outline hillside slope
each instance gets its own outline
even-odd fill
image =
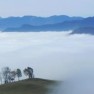
[[[30,79],[21,81],[8,84],[2,85],[0,87],[0,94],[46,94],[48,90],[48,86],[56,84],[56,82],[54,81],[49,80],[37,79],[28,80]]]
[[[94,35],[94,27],[82,27],[80,28],[76,29],[70,34],[87,34]]]

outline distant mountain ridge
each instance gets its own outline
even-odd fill
[[[94,27],[94,17],[83,18],[83,17],[70,17],[65,15],[56,16],[56,15],[55,16],[51,16],[51,17],[36,17],[36,16],[23,16],[23,17],[8,17],[8,18],[0,18],[0,30],[2,30],[2,32],[40,32],[40,31],[44,31],[45,32],[45,31],[69,31],[69,30],[72,30],[73,31],[73,33],[77,33],[78,34],[77,31],[79,31],[80,32],[80,30],[77,29],[81,29],[82,32],[82,29],[81,28],[83,28],[83,34],[85,32],[85,29],[86,27],[92,27],[93,28]],[[89,32],[88,34],[93,34],[93,31],[92,32],[89,32],[89,29],[91,30],[91,28],[88,28],[88,31],[86,31],[86,32]],[[84,27],[85,27],[85,28]]]
[[[51,24],[39,25],[33,26],[35,25],[25,24],[20,27],[16,28],[8,28],[4,30],[8,32],[11,31],[14,32],[12,31],[17,31],[24,32],[22,31],[27,32],[25,31],[29,32],[34,31],[39,31],[37,32],[42,31],[64,31],[73,30],[77,29],[81,27],[94,27],[94,17],[90,17],[92,18],[86,18],[78,20],[70,20],[59,23]]]
[[[7,28],[17,28],[23,26],[25,24],[32,25],[33,26],[37,26],[44,25],[53,24],[60,23],[65,21],[80,20],[84,18],[80,17],[71,17],[64,15],[57,16],[55,15],[56,16],[44,17],[30,16],[16,17],[1,18],[0,19],[0,30],[3,30]]]

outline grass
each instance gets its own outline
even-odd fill
[[[51,88],[47,88],[51,86],[49,85],[54,85],[58,82],[50,80],[48,80],[40,79],[36,78],[37,79],[29,79],[17,82],[7,84],[3,85],[0,86],[0,94],[48,94],[46,93],[50,90],[53,90]]]

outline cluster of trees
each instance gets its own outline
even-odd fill
[[[2,67],[2,72],[0,74],[0,79],[2,84],[4,81],[5,85],[7,83],[14,82],[17,77],[19,82],[20,79],[23,75],[22,76],[23,72],[26,77],[27,75],[29,79],[34,78],[34,76],[33,69],[30,67],[25,68],[22,73],[21,69],[12,70],[8,67],[4,67],[3,69]]]

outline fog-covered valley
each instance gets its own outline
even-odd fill
[[[94,36],[82,34],[76,35],[78,34],[73,35],[69,35],[69,34],[71,31],[67,32],[35,32],[37,33],[31,32],[27,32],[29,33],[24,32],[18,33],[20,32],[0,32],[0,68],[7,66],[8,66],[13,69],[18,68],[24,69],[24,68],[29,66],[33,68],[34,70],[35,77],[43,78],[48,79],[55,79],[57,80],[66,79],[71,73],[79,71],[81,69],[93,69],[94,67]]]

